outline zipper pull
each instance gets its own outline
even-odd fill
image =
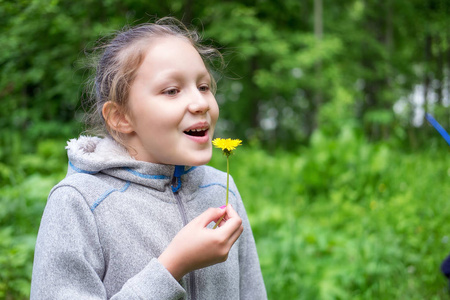
[[[175,168],[174,174],[172,180],[172,189],[173,193],[177,192],[181,187],[182,184],[181,177],[184,173],[185,175],[185,166],[176,165]]]

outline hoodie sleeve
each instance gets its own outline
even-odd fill
[[[239,255],[240,277],[240,299],[244,300],[247,299],[267,299],[266,291],[262,275],[255,242],[249,220],[243,203],[241,197],[237,191],[238,190],[233,180],[231,180],[231,186],[237,193],[237,207],[236,209],[243,222],[244,230],[239,240]]]
[[[54,190],[49,197],[42,219],[36,243],[31,288],[31,299],[178,299],[185,296],[185,290],[159,262],[156,258],[152,259],[144,269],[126,282],[118,293],[114,295],[109,295],[102,281],[106,268],[104,261],[102,247],[100,242],[95,219],[83,196],[74,187],[62,186]]]

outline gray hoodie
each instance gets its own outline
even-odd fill
[[[226,174],[208,166],[190,167],[153,164],[135,160],[123,148],[110,138],[82,137],[68,142],[69,169],[66,178],[52,189],[42,218],[36,245],[31,288],[31,299],[236,299],[267,299],[254,240],[243,204],[234,182],[230,181],[230,202],[243,220],[244,231],[231,249],[227,261],[189,273],[178,283],[157,259],[181,228],[210,207],[218,207],[224,204]]]

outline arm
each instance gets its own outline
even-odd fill
[[[102,249],[99,238],[95,219],[82,195],[73,188],[68,186],[57,188],[49,198],[41,223],[36,245],[31,288],[31,299],[108,299],[107,292],[102,282],[102,278],[105,271],[105,267]],[[153,259],[142,271],[128,280],[119,292],[110,299],[179,299],[185,295],[184,289],[159,262],[157,259]]]

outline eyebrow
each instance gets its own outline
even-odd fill
[[[173,71],[168,71],[164,72],[162,75],[156,77],[155,80],[156,83],[163,82],[163,81],[175,79],[176,80],[184,80],[185,77],[182,71],[175,70]],[[195,79],[197,80],[205,78],[206,79],[211,80],[212,75],[207,70],[204,72],[200,72],[197,74]]]

